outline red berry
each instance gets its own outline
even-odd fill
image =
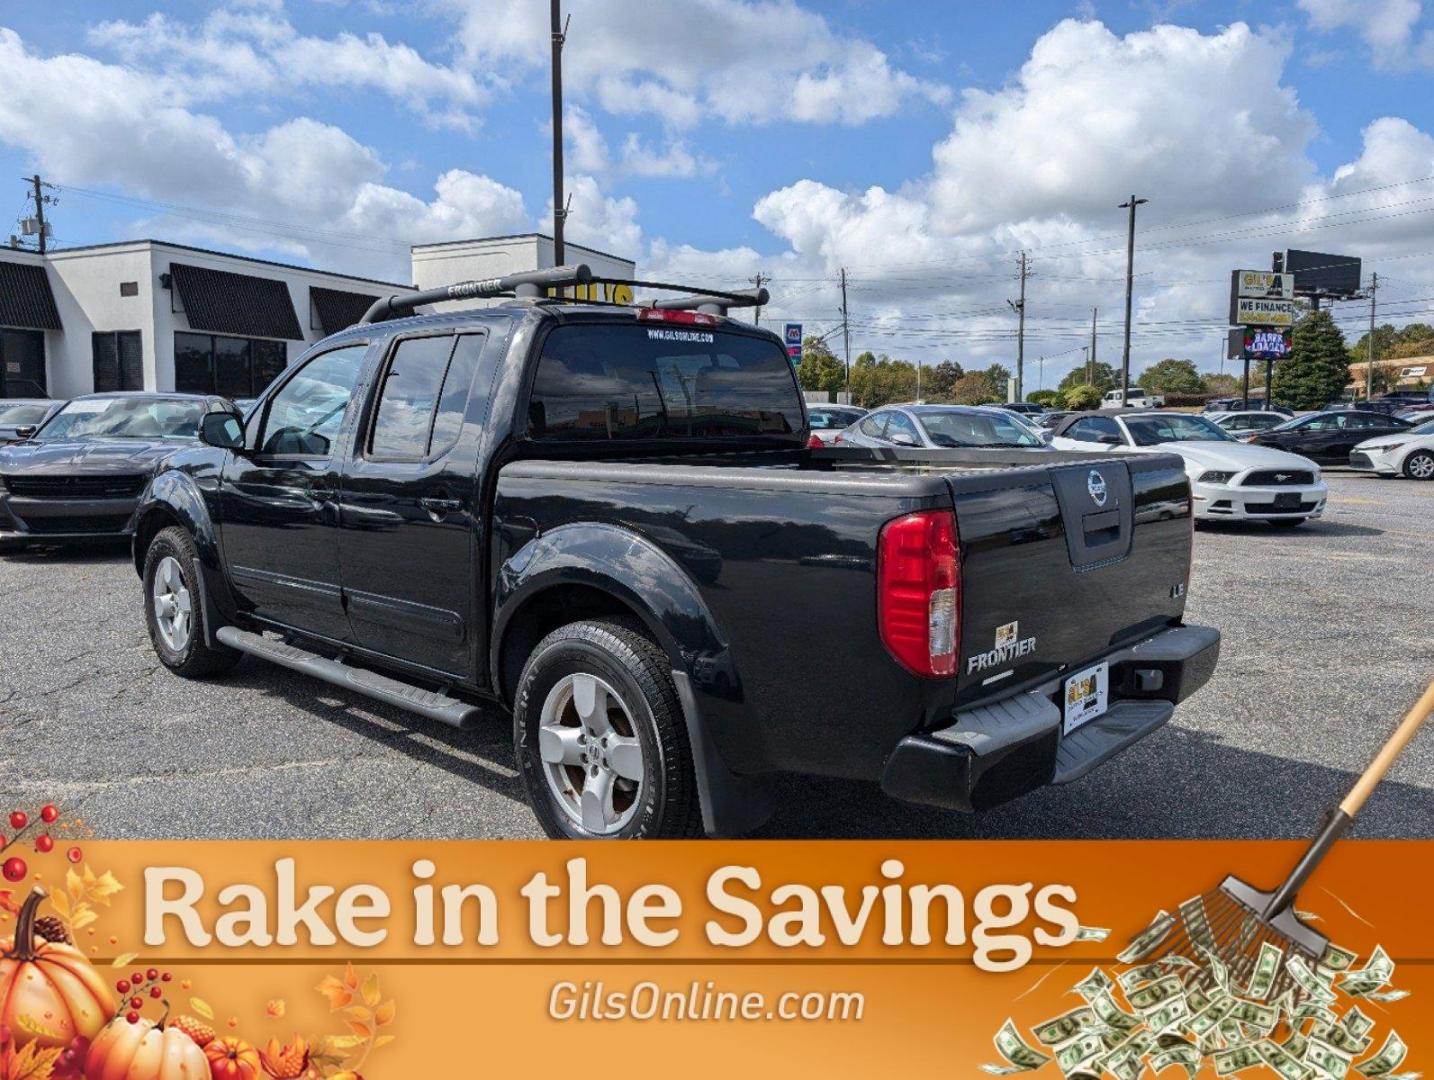
[[[126,1014],[126,1020],[131,1024],[137,1024],[140,1018],[139,1012],[131,1011]]]
[[[159,999],[163,993],[162,988],[158,986],[153,986],[150,991],[150,996],[155,999]]]
[[[158,970],[154,968],[149,968],[146,973],[146,979],[149,981],[153,981],[159,978],[159,974]]]
[[[22,881],[28,873],[28,866],[22,858],[16,857],[11,857],[4,862],[0,870],[6,880],[15,883]]]
[[[161,977],[161,981],[166,982],[170,982],[172,979],[172,974],[169,972],[164,972]]]
[[[9,821],[13,829],[18,830],[24,829],[28,823],[28,816],[24,811],[16,810],[9,815]]]
[[[131,975],[130,980],[132,984],[138,987],[144,980],[142,972],[137,971]]]
[[[45,833],[36,838],[35,847],[36,851],[40,853],[49,853],[54,847],[54,839]]]
[[[76,864],[82,860],[83,856],[81,849],[77,846],[67,849],[66,856],[69,861]]]
[[[123,995],[128,993],[130,989],[130,984],[128,980],[124,979],[120,979],[116,984],[116,989],[119,994]]]
[[[41,808],[41,819],[46,823],[53,823],[58,820],[59,814],[57,807],[52,804],[47,804]]]
[[[143,1007],[144,1002],[142,997],[138,996],[131,998],[129,1004],[132,1009],[139,1009]]]

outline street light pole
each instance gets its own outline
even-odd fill
[[[1125,303],[1125,319],[1120,394],[1120,404],[1122,408],[1126,406],[1130,369],[1130,346],[1133,284],[1133,264],[1135,233],[1136,207],[1150,200],[1143,198],[1137,198],[1133,193],[1126,203],[1120,204],[1120,208],[1128,208],[1129,214]]]
[[[553,238],[554,266],[562,266],[565,261],[565,217],[562,107],[562,55],[565,33],[562,23],[561,0],[551,0],[550,9],[551,35],[552,156],[553,186]]]

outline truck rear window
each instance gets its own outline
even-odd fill
[[[606,325],[566,325],[553,330],[544,341],[529,405],[530,434],[535,438],[577,440],[739,437],[795,435],[803,426],[800,398],[792,368],[781,347],[774,342],[699,326]]]

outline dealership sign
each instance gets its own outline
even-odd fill
[[[1293,327],[1296,315],[1296,304],[1289,300],[1275,300],[1244,297],[1236,297],[1232,306],[1231,321],[1232,325],[1275,327]]]
[[[789,359],[794,364],[800,364],[802,357],[802,324],[788,322],[785,326],[785,342]]]
[[[1295,279],[1293,274],[1268,271],[1246,270],[1236,270],[1235,275],[1235,296],[1240,297],[1277,300],[1293,300],[1295,293]]]
[[[1243,347],[1242,354],[1244,359],[1277,361],[1287,358],[1292,350],[1293,329],[1289,328],[1265,327],[1245,327],[1243,334]]]

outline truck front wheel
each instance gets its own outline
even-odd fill
[[[206,643],[200,576],[201,570],[192,538],[184,528],[172,526],[158,532],[145,553],[143,578],[147,625],[155,653],[166,668],[183,678],[199,678],[231,670],[242,657],[241,653],[223,646],[212,647]]]
[[[528,659],[519,680],[514,706],[514,735],[517,760],[534,813],[547,835],[557,839],[685,838],[702,835],[700,805],[685,724],[666,655],[639,627],[617,619],[597,619],[569,624],[545,636]]]

